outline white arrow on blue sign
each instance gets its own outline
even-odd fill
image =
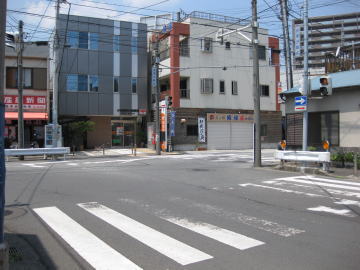
[[[300,97],[295,97],[295,111],[306,111],[307,109],[307,96],[298,96]]]
[[[307,105],[307,96],[298,96],[300,97],[295,97],[295,106],[302,106]]]

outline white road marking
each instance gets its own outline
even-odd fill
[[[53,230],[60,236],[82,257],[93,267],[96,269],[107,270],[140,270],[142,269],[132,262],[87,230],[56,207],[47,207],[43,208],[32,209],[49,225],[49,227]]]
[[[351,211],[347,209],[336,209],[325,206],[317,206],[319,207],[307,208],[307,210],[319,212],[324,212],[331,213],[336,215],[340,215],[350,217],[356,217],[356,215],[352,214],[351,215]]]
[[[209,259],[213,258],[213,257],[205,253],[166,235],[130,218],[95,202],[78,204],[78,205],[90,213],[98,217],[118,229],[157,251],[179,263],[185,265]]]
[[[347,181],[335,180],[333,179],[321,178],[308,175],[306,176],[299,176],[295,177],[279,178],[275,180],[279,180],[294,179],[304,180],[308,180],[310,179],[316,181],[331,183],[342,184],[342,185],[359,186],[360,188],[360,183],[353,182]]]
[[[312,179],[310,180],[302,180],[296,177],[291,177],[287,178],[280,178],[275,180],[284,181],[293,182],[306,184],[322,186],[338,188],[342,189],[346,189],[351,190],[360,191],[360,187],[351,186],[347,185],[343,185],[335,184],[330,183],[313,181]]]
[[[287,185],[291,185],[296,187],[300,187],[313,190],[318,190],[318,187],[292,183],[293,184],[278,181],[276,180],[266,180],[268,181],[264,181],[261,183],[272,184],[282,186]],[[339,195],[351,197],[355,197],[359,199],[360,199],[360,193],[346,191],[340,190],[332,189],[328,188],[330,189],[326,189],[329,193]]]
[[[306,231],[290,227],[271,221],[257,218],[258,217],[250,216],[236,212],[231,212],[221,208],[207,204],[198,203],[188,199],[175,197],[169,200],[176,202],[183,201],[187,207],[195,207],[206,213],[223,217],[237,221],[252,227],[285,237],[290,237],[290,236],[305,232]]]
[[[358,201],[343,199],[342,200],[335,202],[335,204],[344,205],[354,205],[360,207],[360,202]]]
[[[275,190],[286,193],[292,193],[300,195],[305,195],[311,197],[326,197],[326,196],[318,194],[304,192],[293,190],[286,189],[261,185],[249,183],[244,183],[246,184],[240,184],[238,185],[244,187],[251,186],[258,187],[262,188]]]
[[[249,237],[236,233],[232,231],[215,226],[210,224],[204,223],[195,223],[188,220],[187,219],[171,217],[163,218],[170,222],[190,230],[223,243],[238,249],[243,250],[251,248],[257,246],[265,244],[265,243]]]

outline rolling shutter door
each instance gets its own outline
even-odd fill
[[[213,150],[228,150],[247,149],[251,149],[253,146],[253,124],[245,122],[232,122],[208,122],[208,149]]]

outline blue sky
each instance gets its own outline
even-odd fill
[[[71,14],[99,17],[105,17],[118,18],[121,20],[138,21],[140,15],[152,15],[170,12],[176,12],[181,9],[188,13],[195,10],[236,17],[241,18],[246,18],[251,16],[251,0],[227,0],[223,1],[205,0],[134,0],[67,0],[72,3]],[[20,13],[12,12],[8,12],[7,31],[16,31],[17,20],[21,19],[25,22],[25,30],[29,33],[28,38],[34,40],[47,39],[53,27],[54,20],[43,18],[40,23],[41,16],[26,16]],[[360,1],[356,0],[309,0],[309,16],[317,16],[355,12],[360,12]],[[279,12],[278,0],[258,0],[258,8],[260,20],[260,26],[269,29],[270,34],[277,35],[281,35],[281,25],[275,14]],[[27,12],[41,14],[45,13],[49,16],[54,16],[54,1],[42,0],[8,0],[8,9],[23,12]],[[291,14],[298,17],[301,12],[302,0],[288,0],[290,4]],[[163,3],[150,7],[157,10],[141,9],[140,8],[155,4],[163,1]],[[68,5],[62,4],[62,12],[67,14]],[[268,6],[274,6],[271,10]],[[132,13],[120,13],[128,11]],[[99,2],[105,3],[107,4],[99,4]]]

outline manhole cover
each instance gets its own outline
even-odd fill
[[[194,168],[196,169],[192,169],[192,171],[196,171],[201,172],[210,171],[210,169]]]
[[[4,215],[7,216],[12,214],[14,212],[10,210],[5,210]]]
[[[9,261],[15,263],[13,262],[18,262],[22,260],[22,256],[20,251],[15,247],[9,247]]]

